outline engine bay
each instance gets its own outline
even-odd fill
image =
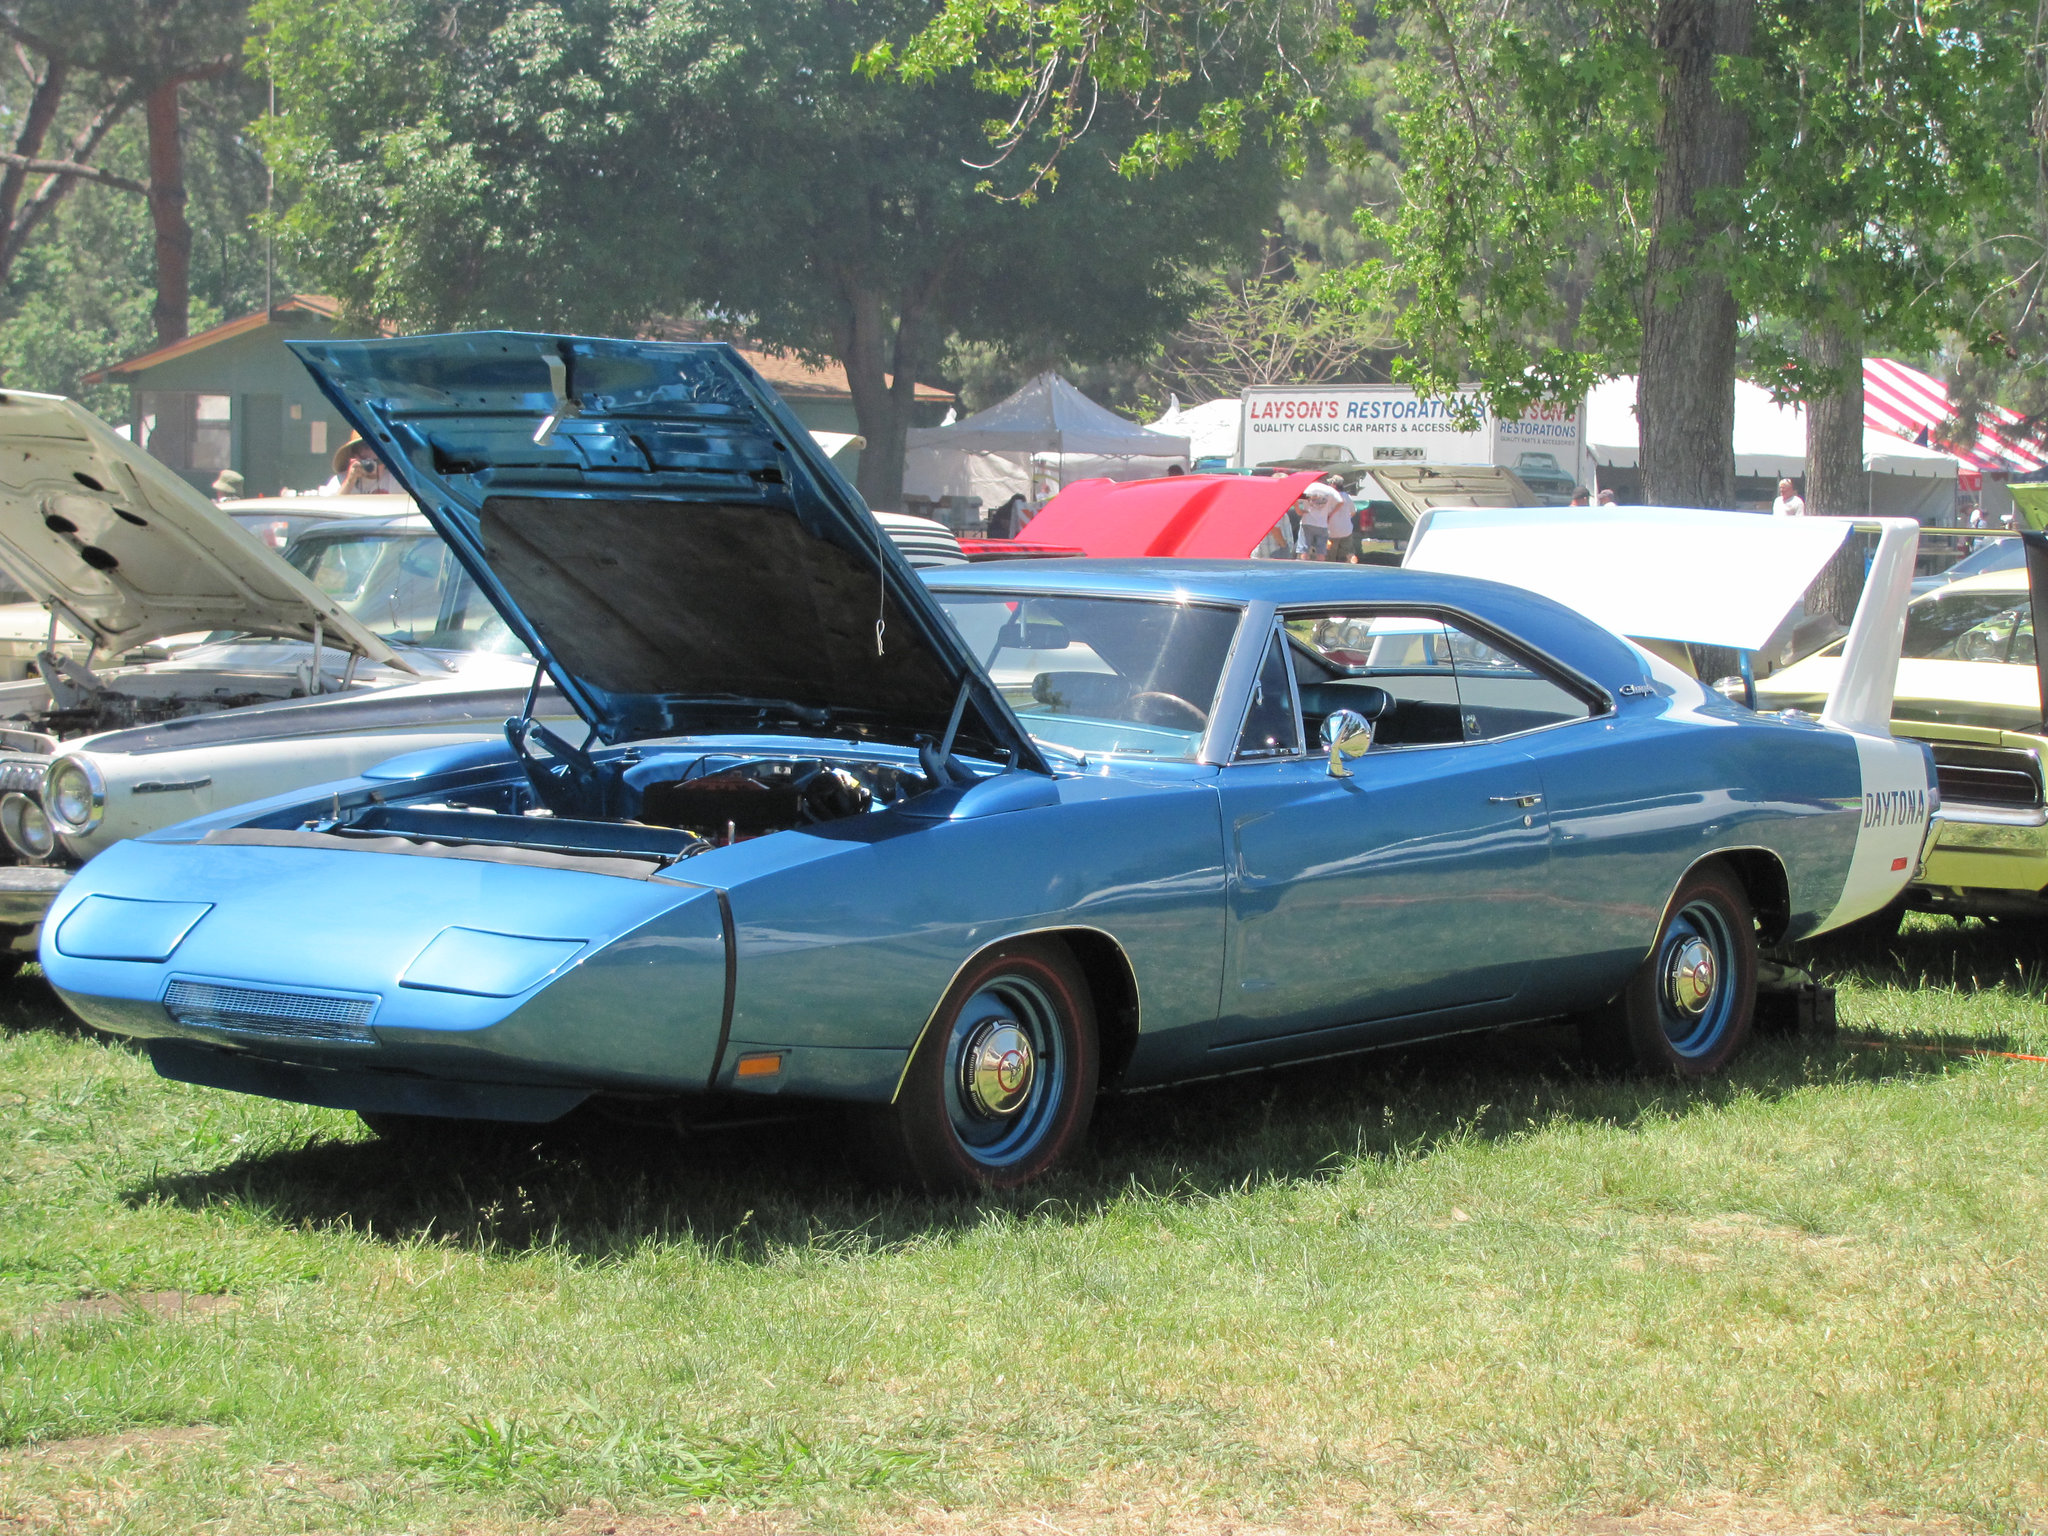
[[[307,696],[309,676],[273,676],[247,671],[121,669],[102,675],[70,658],[45,654],[36,661],[39,676],[0,686],[0,723],[62,740]]]
[[[315,824],[319,830],[347,835],[392,834],[436,841],[512,844],[537,848],[626,852],[675,859],[764,836],[887,810],[932,787],[925,775],[900,765],[872,760],[831,760],[805,755],[761,755],[695,750],[652,753],[630,748],[588,764],[603,788],[579,792],[583,807],[600,792],[604,803],[596,816],[556,803],[569,798],[545,771],[410,800],[380,800]]]

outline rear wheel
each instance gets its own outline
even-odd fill
[[[1081,1140],[1091,1117],[1097,1088],[1099,1059],[1093,1008],[1082,976],[1063,945],[1030,939],[1005,945],[974,959],[949,990],[910,1063],[896,1102],[864,1123],[866,1149],[872,1170],[887,1180],[938,1190],[1008,1189],[1024,1185],[1044,1174]]]
[[[1652,951],[1617,999],[1580,1021],[1588,1051],[1607,1064],[1648,1073],[1698,1079],[1720,1071],[1744,1044],[1752,1030],[1756,995],[1758,944],[1752,908],[1739,881],[1725,868],[1709,866],[1690,873],[1678,888]]]

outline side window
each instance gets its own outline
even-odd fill
[[[1589,716],[1593,712],[1588,702],[1524,661],[1452,627],[1450,640],[1466,740],[1493,739]]]
[[[1306,728],[1313,733],[1332,709],[1352,707],[1375,721],[1376,747],[1432,746],[1496,739],[1593,714],[1588,701],[1527,661],[1452,623],[1430,614],[1376,611],[1289,618],[1288,628],[1308,654],[1298,660],[1301,705]]]
[[[1301,723],[1295,708],[1285,633],[1277,630],[1270,640],[1258,674],[1235,753],[1238,759],[1274,758],[1299,754],[1302,749]]]

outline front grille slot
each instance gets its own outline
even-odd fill
[[[164,997],[164,1008],[181,1024],[268,1038],[326,1041],[359,1044],[375,1044],[368,1022],[376,1006],[376,999],[338,997],[182,980],[171,982]]]
[[[2022,809],[2040,808],[2044,803],[2039,760],[2034,752],[2014,749],[1934,745],[1933,750],[1936,762],[1938,784],[1944,803],[1956,802]]]

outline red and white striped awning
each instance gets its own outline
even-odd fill
[[[1996,405],[1985,410],[1976,438],[1967,444],[1949,440],[1955,429],[1956,408],[1940,381],[1922,371],[1896,360],[1870,357],[1864,360],[1865,424],[1913,441],[1924,429],[1932,443],[1979,471],[2025,473],[2048,467],[2048,450],[2011,430],[2021,419],[2015,414]]]

